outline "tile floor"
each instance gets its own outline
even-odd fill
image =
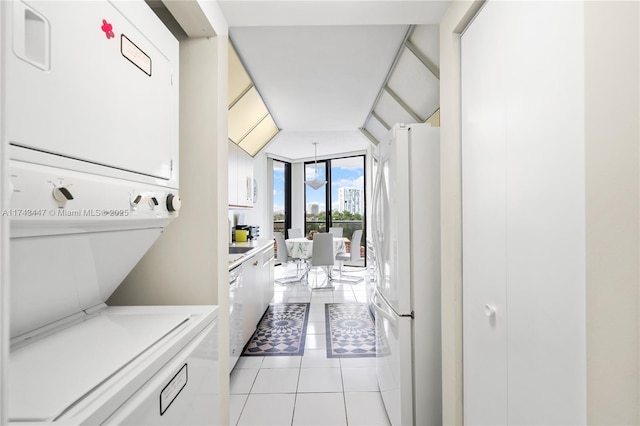
[[[365,280],[357,284],[334,283],[335,289],[311,291],[306,283],[297,283],[275,286],[274,302],[311,302],[304,356],[241,357],[231,374],[230,417],[231,425],[309,425],[330,426],[347,425],[380,426],[389,424],[377,384],[374,358],[358,358],[342,359],[326,357],[326,343],[324,315],[324,304],[337,302],[366,303],[366,291]],[[284,267],[278,266],[275,270],[276,278],[282,275]],[[347,274],[364,276],[365,272],[349,270]],[[310,281],[316,278],[311,274]]]

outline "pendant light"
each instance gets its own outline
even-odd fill
[[[317,146],[318,142],[313,142],[314,148],[315,169],[315,173],[314,180],[305,180],[305,184],[316,190],[320,188],[325,185],[326,185],[327,181],[325,180],[318,180],[317,177]]]

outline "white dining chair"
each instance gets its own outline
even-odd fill
[[[274,237],[276,241],[277,249],[276,256],[277,260],[281,262],[285,270],[284,277],[275,280],[275,282],[279,284],[283,284],[295,282],[299,282],[301,280],[300,273],[300,262],[290,256],[289,256],[284,235],[280,232],[274,232]],[[293,261],[296,265],[296,275],[287,275],[287,266]]]
[[[363,230],[356,230],[353,234],[351,240],[350,249],[350,253],[340,253],[336,255],[336,259],[339,263],[339,274],[338,281],[350,283],[357,283],[363,280],[363,277],[343,275],[342,272],[343,266],[345,261],[349,261],[353,262],[357,261],[361,258],[360,253],[360,246],[362,238]]]
[[[288,238],[302,238],[303,236],[303,234],[302,229],[296,228],[292,228],[288,229]]]
[[[335,262],[335,259],[333,245],[333,235],[329,233],[318,233],[314,235],[313,242],[313,248],[311,260],[311,267],[315,269],[315,284],[310,288],[313,290],[330,289],[334,288],[331,282],[331,269]],[[327,278],[325,285],[319,286],[317,282],[318,276],[318,269],[325,266]]]
[[[332,234],[334,238],[342,238],[343,236],[343,228],[341,227],[330,227],[328,232]]]

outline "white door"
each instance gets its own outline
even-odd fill
[[[462,37],[463,288],[464,414],[466,424],[532,424],[561,425],[586,423],[586,373],[584,199],[584,19],[582,2],[512,2],[488,1]]]
[[[5,95],[6,102],[4,128],[6,140],[14,145],[169,180],[178,177],[172,175],[173,169],[177,170],[178,112],[178,42],[144,3],[99,1],[85,2],[17,1],[4,3],[3,36],[11,45],[3,51],[5,70]],[[127,17],[120,10],[127,10]]]
[[[502,83],[504,76],[503,34],[493,28],[499,28],[504,17],[494,10],[497,4],[489,1],[462,37],[462,141],[463,301],[464,420],[467,425],[507,425],[507,333],[506,298],[506,193],[504,93]]]

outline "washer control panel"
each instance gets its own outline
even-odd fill
[[[10,217],[12,221],[58,221],[71,220],[76,221],[150,219],[170,219],[176,217],[181,205],[181,201],[177,190],[168,188],[109,177],[17,161],[11,161],[9,169],[11,194],[10,195],[10,208],[1,214]]]

